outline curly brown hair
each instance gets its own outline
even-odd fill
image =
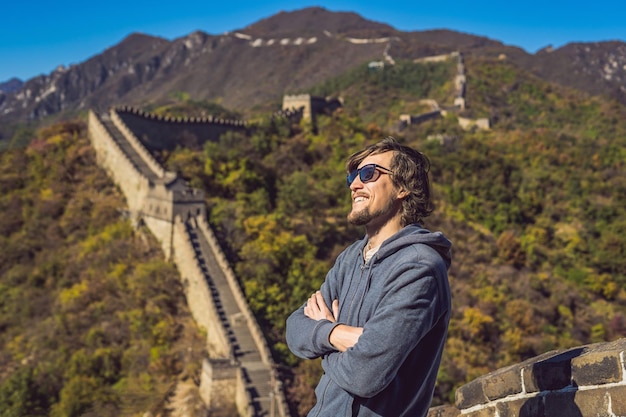
[[[395,138],[388,136],[381,141],[351,155],[346,162],[346,169],[348,173],[354,171],[364,159],[370,155],[385,153],[390,151],[394,152],[389,169],[393,171],[392,182],[396,187],[409,193],[402,203],[401,223],[403,227],[414,223],[421,223],[423,219],[431,214],[433,210],[430,199],[430,187],[428,173],[430,169],[430,161],[424,154],[410,147],[400,144]]]

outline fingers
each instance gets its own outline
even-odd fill
[[[316,292],[312,294],[307,302],[307,306],[309,306],[312,308],[320,309],[321,307],[320,306],[324,304],[324,300],[319,291]]]
[[[338,301],[336,300],[333,301],[332,306],[333,312],[328,308],[321,292],[317,291],[311,295],[307,301],[306,305],[304,307],[304,312],[307,317],[317,320],[326,319],[335,322],[338,315]]]
[[[314,296],[317,304],[322,310],[326,308],[327,309],[323,296],[320,291],[316,291],[313,295]]]
[[[313,293],[309,298],[304,308],[304,312],[307,317],[315,319],[318,319],[320,311],[320,308],[318,304],[316,293]]]
[[[324,317],[331,321],[335,321],[335,318],[326,304],[322,294],[319,290],[314,294],[316,301],[316,302],[320,311]]]

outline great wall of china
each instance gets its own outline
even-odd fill
[[[440,107],[438,103],[434,103],[429,112],[417,115],[400,114],[400,128],[404,128],[412,124],[418,124],[431,119],[444,116],[449,112],[456,112],[466,110],[466,77],[463,56],[459,51],[451,53],[414,59],[415,63],[441,62],[451,59],[457,59],[457,74],[454,81],[456,90],[453,107],[445,108]],[[385,44],[381,61],[374,61],[370,63],[370,68],[379,69],[387,65],[395,66],[395,61],[389,52],[393,41],[399,39],[395,37],[367,38],[355,38],[338,36],[324,29],[324,35],[329,38],[334,38],[356,45]],[[252,47],[289,46],[304,46],[313,44],[318,41],[317,37],[303,38],[304,37],[273,39],[256,38],[241,32],[234,32],[223,35],[246,41]],[[316,105],[315,101],[323,99],[302,95],[295,96],[285,96],[283,103],[283,110],[296,109],[301,108],[296,106],[304,106],[304,118],[313,119],[315,114],[312,110]],[[473,119],[457,115],[459,125],[466,130],[478,129],[489,130],[491,126],[489,118]],[[320,108],[318,102],[316,107]]]
[[[173,173],[164,170],[125,122],[124,117],[138,125],[136,118],[143,118],[145,123],[154,123],[160,131],[163,123],[180,128],[203,122],[169,120],[123,109],[111,109],[108,113],[98,114],[93,111],[89,112],[89,136],[96,153],[98,162],[108,173],[124,194],[134,223],[145,225],[159,241],[166,257],[175,263],[180,273],[188,305],[196,322],[207,330],[206,346],[209,357],[203,362],[200,387],[201,397],[210,409],[225,412],[236,409],[239,416],[273,416],[288,417],[289,412],[280,381],[276,376],[275,367],[269,348],[260,328],[246,301],[239,285],[207,222],[203,193],[190,187]],[[204,128],[211,130],[215,123],[206,121]]]
[[[180,273],[188,304],[196,322],[206,329],[208,358],[203,362],[199,391],[204,402],[211,410],[225,412],[236,410],[236,414],[243,417],[270,416],[286,417],[290,414],[268,345],[256,320],[250,310],[239,285],[207,222],[203,193],[190,187],[174,173],[166,171],[152,156],[145,144],[160,136],[159,142],[169,144],[185,140],[193,144],[201,144],[203,140],[213,140],[226,130],[244,130],[250,128],[245,123],[212,119],[169,119],[121,106],[100,114],[89,112],[89,136],[97,155],[97,159],[125,195],[132,220],[136,225],[145,225],[159,241],[166,257],[175,263]],[[468,383],[457,390],[455,405],[430,408],[429,417],[626,417],[626,338],[616,341],[551,352],[493,372]],[[285,97],[284,110],[296,108],[314,110],[316,105],[308,95]],[[460,77],[456,82],[459,93],[464,90]]]

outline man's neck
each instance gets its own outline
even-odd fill
[[[380,246],[383,242],[400,231],[403,227],[401,224],[399,219],[393,218],[384,224],[379,226],[367,224],[366,227],[366,233],[368,237],[368,246],[372,248]]]

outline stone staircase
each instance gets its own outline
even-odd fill
[[[100,120],[115,142],[138,170],[148,179],[153,182],[159,180],[158,174],[154,172],[131,145],[122,133],[112,121],[108,113],[104,113],[100,115]]]
[[[195,221],[191,220],[185,223],[198,260],[205,277],[222,323],[233,349],[232,353],[235,360],[240,364],[246,379],[246,388],[252,400],[256,416],[270,416],[272,384],[271,377],[271,371],[267,364],[262,361],[261,354],[253,338],[247,321],[236,301],[223,271],[220,267],[214,253],[203,234],[197,229]]]

